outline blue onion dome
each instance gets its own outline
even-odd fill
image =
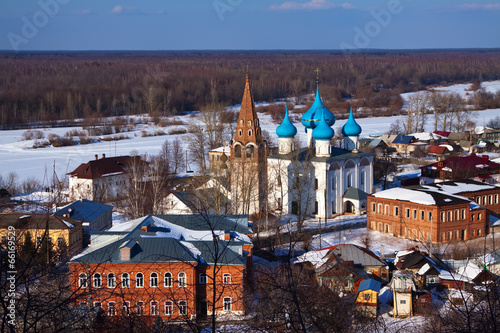
[[[315,99],[312,105],[309,110],[304,113],[301,119],[302,124],[307,128],[314,129],[318,124],[320,120],[321,115],[324,110],[325,114],[325,118],[327,125],[332,126],[335,122],[335,118],[334,114],[323,105],[319,92],[319,88],[317,85],[317,89]]]
[[[325,141],[329,141],[334,137],[335,133],[334,129],[329,126],[325,118],[325,113],[326,108],[324,108],[321,113],[321,118],[318,125],[313,129],[312,135],[315,140]]]
[[[294,138],[297,133],[297,129],[292,123],[290,120],[287,107],[286,106],[286,110],[284,118],[281,124],[277,127],[276,132],[278,138]]]
[[[350,109],[350,114],[348,119],[346,123],[342,126],[341,131],[341,133],[345,136],[359,136],[359,135],[362,131],[362,129],[360,125],[355,121],[352,110],[352,105]]]

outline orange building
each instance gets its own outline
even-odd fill
[[[418,186],[395,188],[379,192],[369,196],[367,200],[367,228],[390,234],[396,237],[422,241],[441,242],[456,240],[466,240],[482,236],[488,232],[488,216],[487,209],[464,197],[447,193],[441,188],[432,185]]]
[[[106,316],[140,316],[159,317],[165,321],[190,319],[211,315],[213,310],[217,314],[244,314],[243,298],[244,290],[244,282],[251,260],[252,243],[247,234],[251,232],[246,219],[246,226],[241,223],[244,219],[237,217],[233,219],[219,216],[179,215],[175,216],[164,215],[160,216],[148,216],[119,225],[106,232],[102,232],[92,235],[91,246],[81,254],[73,258],[70,263],[71,289],[78,295],[76,305],[101,309]],[[208,230],[208,226],[214,229],[216,237]]]

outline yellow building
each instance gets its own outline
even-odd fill
[[[1,242],[4,247],[11,239],[15,234],[15,245],[19,248],[23,245],[28,234],[38,252],[41,249],[43,244],[46,240],[50,244],[53,251],[66,255],[70,257],[80,252],[83,248],[83,233],[82,224],[73,219],[49,214],[28,214],[11,213],[7,214],[0,214],[0,232]]]

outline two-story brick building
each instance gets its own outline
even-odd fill
[[[423,186],[418,185],[399,188],[395,188],[379,192],[369,196],[367,200],[367,229],[376,230],[398,237],[423,241],[444,242],[455,240],[466,240],[482,236],[488,232],[488,218],[487,209],[464,197],[447,193],[443,190],[433,186]]]
[[[248,236],[252,231],[248,227],[248,220],[241,217],[202,216],[198,215],[163,215],[159,216],[148,216],[125,223],[112,228],[107,232],[95,233],[92,237],[91,245],[81,254],[73,258],[70,263],[71,289],[78,295],[76,305],[102,309],[107,316],[131,315],[148,316],[153,319],[159,317],[164,321],[188,319],[210,315],[214,310],[216,314],[243,314],[244,281],[251,261],[252,242]]]

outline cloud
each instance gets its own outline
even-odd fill
[[[491,3],[489,4],[471,3],[465,3],[467,4],[463,4],[456,6],[457,9],[464,10],[500,10],[500,4],[495,4]]]
[[[336,3],[324,0],[312,0],[309,2],[304,3],[294,2],[285,2],[280,5],[271,5],[269,9],[272,10],[318,10],[335,8],[352,9],[356,8],[356,6],[352,4],[348,3]]]
[[[111,10],[112,15],[113,14],[131,14],[131,13],[135,14],[139,12],[139,11],[136,7],[117,5]]]

